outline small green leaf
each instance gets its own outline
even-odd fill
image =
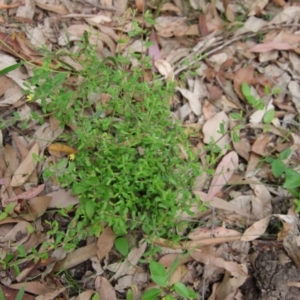
[[[153,300],[157,299],[157,297],[161,294],[161,290],[157,288],[152,288],[154,289],[147,290],[142,296],[142,300]]]
[[[277,177],[281,176],[284,172],[286,168],[284,163],[280,160],[279,159],[275,159],[272,163],[272,171],[275,177]]]
[[[150,271],[152,280],[160,286],[162,287],[166,287],[168,284],[167,277],[167,273],[165,267],[164,267],[160,264],[154,261],[151,261],[150,264]]]
[[[1,70],[0,71],[0,76],[4,75],[18,68],[24,64],[22,63],[18,63],[13,65],[12,65]]]
[[[9,215],[5,212],[2,212],[0,215],[0,221],[5,220],[8,216]]]
[[[269,86],[267,85],[264,87],[264,91],[266,95],[270,95],[271,94],[271,90]]]
[[[235,143],[238,143],[240,140],[238,133],[235,131],[233,131],[232,134],[232,138]]]
[[[85,205],[85,211],[88,218],[88,219],[92,219],[93,216],[95,212],[95,202],[91,201],[87,201]]]
[[[98,293],[95,293],[91,299],[92,300],[100,300],[99,295]],[[102,300],[102,299],[101,298],[101,300]]]
[[[291,155],[292,151],[289,147],[288,149],[286,149],[279,154],[280,159],[283,160],[287,159]]]
[[[24,284],[20,289],[16,297],[16,300],[22,300],[25,292],[25,289]]]
[[[129,247],[128,242],[125,238],[121,237],[115,240],[115,246],[118,251],[124,256],[128,256],[127,255],[129,251]]]
[[[18,246],[17,250],[19,254],[20,257],[25,257],[27,253],[25,247],[23,245],[19,245],[21,246]]]
[[[236,113],[232,113],[229,115],[231,119],[236,120],[241,120],[242,118],[241,114]]]
[[[126,300],[134,300],[134,298],[133,294],[132,289],[128,289],[126,295]]]
[[[275,110],[273,109],[271,109],[267,111],[264,115],[263,120],[265,124],[270,124],[274,118],[275,116]]]
[[[0,285],[0,299],[5,299],[3,291]]]
[[[164,297],[164,300],[176,300],[175,297],[172,296],[172,295],[168,295]]]
[[[179,282],[175,283],[173,287],[174,287],[175,291],[182,297],[187,298],[189,297],[189,293],[188,289],[183,283]]]
[[[249,85],[245,83],[242,83],[241,88],[243,94],[246,98],[250,96],[251,94],[251,89]]]

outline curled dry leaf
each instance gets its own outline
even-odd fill
[[[35,143],[31,149],[26,157],[17,169],[14,174],[11,181],[10,186],[15,187],[19,186],[24,184],[35,169],[37,162],[34,158],[34,155],[37,156],[39,155],[39,147],[37,143]]]
[[[213,299],[216,300],[220,300],[239,299],[236,296],[238,288],[243,285],[247,278],[247,277],[238,273],[233,272],[233,274],[227,271],[226,271],[223,279],[222,282],[216,284],[215,288],[213,288],[214,291],[209,300]],[[242,269],[247,275],[248,271],[246,263],[240,265]],[[232,297],[229,296],[233,293]],[[214,296],[216,298],[211,298]]]
[[[165,77],[167,79],[173,79],[174,75],[174,71],[172,65],[171,67],[170,63],[165,60],[159,59],[158,59],[154,61],[155,68],[156,67],[158,69],[159,73]]]
[[[256,239],[260,237],[266,230],[269,224],[270,219],[271,215],[270,215],[256,222],[246,230],[241,238],[241,241],[251,241]]]
[[[190,105],[193,112],[198,116],[201,114],[201,108],[202,110],[200,99],[198,95],[197,94],[190,91],[186,89],[178,87],[176,87],[176,90],[180,92],[183,96],[184,97],[188,100]]]

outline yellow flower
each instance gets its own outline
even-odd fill
[[[30,102],[33,100],[34,95],[32,94],[28,94],[27,97],[27,101]]]
[[[76,156],[74,155],[76,154],[70,154],[69,156],[69,160],[74,161]]]

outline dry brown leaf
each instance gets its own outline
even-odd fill
[[[300,15],[300,7],[292,6],[288,6],[290,7],[287,7],[283,10],[278,13],[269,23],[270,24],[276,24],[285,23],[289,24],[293,22],[294,19]]]
[[[201,104],[199,96],[197,94],[190,91],[186,89],[178,87],[176,87],[176,90],[180,92],[183,96],[184,97],[188,100],[192,110],[197,116],[201,115]]]
[[[10,285],[11,288],[17,289],[19,290],[23,285],[24,287],[26,292],[33,293],[31,294],[38,295],[54,292],[54,291],[58,289],[55,286],[51,287],[46,283],[42,283],[38,281],[34,281],[30,282],[26,282],[13,284]]]
[[[238,143],[234,142],[233,141],[233,146],[235,150],[238,154],[238,155],[242,157],[248,162],[250,158],[251,144],[250,146],[249,140],[245,138],[241,138]]]
[[[78,295],[74,300],[90,300],[91,298],[95,293],[93,290],[87,290],[83,292]]]
[[[49,204],[48,208],[65,208],[69,206],[70,205],[75,205],[79,203],[79,201],[78,197],[74,196],[71,195],[71,190],[65,190],[61,189],[59,190],[48,194],[45,196],[48,196],[52,198],[51,202]]]
[[[236,299],[235,294],[237,293],[237,289],[242,285],[243,285],[247,278],[247,277],[242,275],[238,273],[232,274],[230,272],[226,271],[223,279],[222,282],[216,284],[216,286],[214,290],[214,297],[216,297],[212,299],[213,295],[210,296],[209,300],[213,299],[216,300],[224,300],[222,299],[228,300],[232,299],[232,300]],[[245,263],[240,265],[242,266],[241,267],[246,274],[249,272]],[[233,297],[228,298],[232,294]]]
[[[35,296],[35,300],[48,300],[57,299],[57,296],[60,296],[58,295],[62,293],[67,289],[64,287],[60,288],[54,290],[56,291],[45,293],[43,293],[43,294],[36,297]],[[86,299],[88,299],[87,297]]]
[[[111,284],[106,278],[101,276],[97,276],[95,282],[95,288],[99,295],[100,299],[115,300],[117,300],[116,294]]]
[[[46,10],[57,13],[58,14],[63,15],[68,14],[68,11],[66,7],[62,5],[48,4],[43,3],[42,1],[38,1],[36,0],[35,2],[37,6],[45,10]]]
[[[161,59],[158,59],[154,61],[154,64],[156,68],[157,68],[161,75],[162,75],[166,78],[164,79],[173,79],[174,75],[174,71],[173,68],[170,63],[165,60]]]
[[[117,271],[113,277],[113,279],[117,279],[126,274],[130,273],[132,269],[134,269],[136,265],[146,250],[147,244],[146,242],[142,242],[139,247],[135,248],[132,249],[124,261],[119,266]]]
[[[257,14],[261,14],[262,11],[269,2],[269,0],[253,0],[255,1],[251,2],[251,7],[250,5],[248,16],[252,16]]]
[[[211,198],[213,199],[208,199],[208,195],[206,193],[199,191],[193,191],[194,194],[199,196],[201,200],[205,202],[209,202],[209,205],[216,208],[230,211],[235,212],[237,212],[236,213],[249,218],[249,215],[244,211],[235,205],[229,202],[217,197]]]
[[[78,151],[74,148],[65,144],[59,143],[54,143],[50,145],[49,144],[48,149],[49,151],[53,151],[62,152],[69,155],[72,154],[76,154],[77,152]]]
[[[250,241],[254,240],[258,238],[263,234],[264,234],[269,224],[269,223],[271,216],[271,214],[263,219],[260,220],[256,222],[246,230],[241,238],[241,241]]]
[[[241,84],[244,83],[251,85],[254,81],[254,67],[251,65],[246,66],[248,67],[241,68],[236,72],[234,74],[234,89],[236,93],[237,93],[240,99],[245,99],[242,93],[241,92]]]
[[[268,154],[268,150],[267,147],[269,144],[271,140],[270,136],[268,134],[264,134],[260,136],[256,139],[256,140],[252,146],[252,152],[256,153],[257,154],[262,156],[266,156]]]
[[[240,265],[234,262],[229,262],[219,257],[217,257],[215,252],[216,250],[214,247],[210,246],[206,246],[195,250],[189,254],[195,259],[195,260],[202,263],[206,265],[212,265],[226,270],[232,274],[236,272],[241,275],[247,277],[247,274]]]
[[[176,260],[179,265],[182,264],[184,264],[194,259],[189,255],[185,254],[179,254],[171,253],[165,255],[160,258],[159,263],[163,265],[163,266],[167,268],[171,267],[171,266],[175,261]]]
[[[283,244],[284,248],[288,255],[292,260],[294,262],[298,269],[300,269],[300,254],[299,249],[297,244],[298,224],[298,217],[295,215],[274,215],[276,216],[281,220],[284,227],[284,229],[287,233],[285,237],[283,239]]]
[[[44,124],[40,126],[36,132],[34,134],[32,138],[32,141],[37,142],[39,146],[39,150],[40,149],[42,153],[48,145],[49,145],[55,140],[63,133],[63,129],[62,127],[58,127],[55,131],[52,130],[49,124],[50,123],[45,122]]]
[[[0,97],[10,88],[11,88],[14,82],[13,80],[8,77],[4,75],[3,75],[1,76],[0,77]]]
[[[204,136],[204,140],[203,138],[204,143],[209,144],[212,140],[222,149],[222,153],[225,154],[227,150],[226,151],[226,146],[230,144],[230,138],[228,133],[226,133],[228,130],[229,125],[229,121],[228,117],[225,112],[221,111],[211,118],[205,122],[202,129]],[[225,134],[220,133],[220,127],[222,123],[223,125]]]
[[[28,212],[25,216],[25,214],[22,214],[22,216],[25,220],[29,221],[33,221],[42,216],[47,209],[52,198],[47,196],[43,196],[39,197],[36,197],[29,200],[28,200],[27,204],[27,208]]]
[[[188,27],[186,23],[186,19],[187,18],[183,17],[162,16],[155,19],[155,29],[157,30],[157,34],[163,37],[181,36],[185,35],[188,29]]]
[[[252,213],[256,218],[261,219],[271,214],[272,212],[272,205],[271,203],[272,197],[267,187],[266,186],[261,184],[258,178],[253,177],[250,179],[255,180],[256,180],[256,184],[252,184],[250,185],[253,190],[255,195],[252,199]]]
[[[58,271],[71,268],[87,260],[96,255],[97,248],[96,243],[93,243],[86,246],[79,248],[75,250],[64,259],[55,264],[53,271],[57,272]]]
[[[99,237],[97,243],[97,256],[100,261],[108,254],[114,245],[115,240],[117,236],[116,235],[111,228],[112,227],[107,226],[102,232]]]
[[[259,44],[258,44],[254,46],[249,49],[250,52],[262,53],[267,52],[274,50],[289,50],[294,48],[290,43],[278,42],[267,42],[269,43]]]
[[[229,180],[238,166],[238,156],[236,152],[232,151],[231,151],[222,158],[216,169],[211,182],[207,197],[211,199],[216,196],[216,195],[224,186]]]
[[[185,265],[181,264],[177,266],[174,272],[171,276],[169,280],[169,282],[170,286],[178,282],[182,282],[183,277],[184,278],[188,271],[188,269]]]
[[[44,190],[45,184],[41,184],[43,185],[40,185],[35,188],[31,189],[16,196],[9,198],[5,200],[6,204],[8,202],[12,202],[17,200],[20,199],[28,200],[36,196]]]
[[[182,10],[178,7],[175,5],[171,3],[165,3],[161,6],[160,10],[163,11],[171,11],[175,13],[180,16],[181,14],[182,16]]]
[[[38,162],[34,159],[33,155],[38,156],[39,154],[39,147],[37,143],[35,143],[30,150],[27,156],[26,157],[17,169],[13,175],[10,185],[10,186],[15,187],[19,186],[25,183],[34,170]]]
[[[213,231],[209,228],[197,228],[193,230],[189,233],[188,238],[192,240],[199,240],[209,238],[211,238],[213,232],[214,237],[224,237],[241,236],[243,235],[239,232],[235,230],[224,228],[226,227],[217,227],[213,229]]]
[[[145,8],[145,0],[135,0],[135,4],[137,8],[138,11],[140,12],[144,12]]]
[[[8,144],[6,144],[4,148],[4,156],[5,162],[8,167],[9,170],[13,173],[16,171],[19,165],[19,160],[17,151],[10,145]]]

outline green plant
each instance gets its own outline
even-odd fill
[[[186,285],[180,282],[175,283],[170,285],[169,281],[176,268],[179,262],[175,260],[170,268],[169,272],[159,262],[151,261],[149,265],[150,270],[151,278],[160,288],[152,288],[146,291],[142,296],[142,300],[153,300],[158,299],[159,296],[163,295],[163,299],[168,300],[174,300],[180,297],[182,297],[178,299],[191,299],[197,298],[197,294],[193,290],[189,289]],[[126,300],[131,300],[128,296]]]
[[[294,201],[296,206],[296,211],[299,212],[300,210],[300,176],[299,172],[292,168],[287,166],[284,160],[288,159],[292,153],[292,149],[287,149],[279,153],[279,157],[271,157],[265,158],[266,162],[271,164],[272,173],[280,182],[283,188],[287,190],[289,193],[295,197]]]
[[[74,161],[62,160],[58,165],[60,183],[64,187],[71,187],[74,195],[78,195],[80,203],[70,227],[79,232],[88,227],[88,234],[98,234],[102,229],[103,222],[111,226],[119,236],[130,230],[141,229],[147,234],[156,235],[174,235],[172,230],[177,224],[176,217],[180,211],[188,211],[194,200],[191,190],[193,180],[200,172],[197,162],[197,158],[189,148],[187,137],[180,125],[171,119],[169,110],[168,99],[174,91],[174,86],[171,82],[163,83],[159,81],[152,83],[143,81],[143,69],[150,70],[151,66],[148,60],[141,63],[142,68],[130,68],[130,60],[121,56],[111,57],[101,61],[92,46],[83,42],[84,56],[77,54],[70,54],[73,60],[83,65],[81,71],[58,71],[59,64],[50,70],[51,59],[45,59],[43,67],[35,70],[29,86],[37,86],[34,90],[28,89],[28,94],[31,101],[39,100],[43,115],[33,116],[33,118],[39,119],[50,114],[57,118],[62,126],[72,125],[77,127],[75,131],[69,132],[61,137],[67,143],[79,150]],[[70,78],[81,76],[79,85],[71,84]],[[183,159],[179,145],[185,149],[188,157]],[[49,177],[58,171],[49,170],[43,175]],[[65,170],[61,171],[63,165]]]

